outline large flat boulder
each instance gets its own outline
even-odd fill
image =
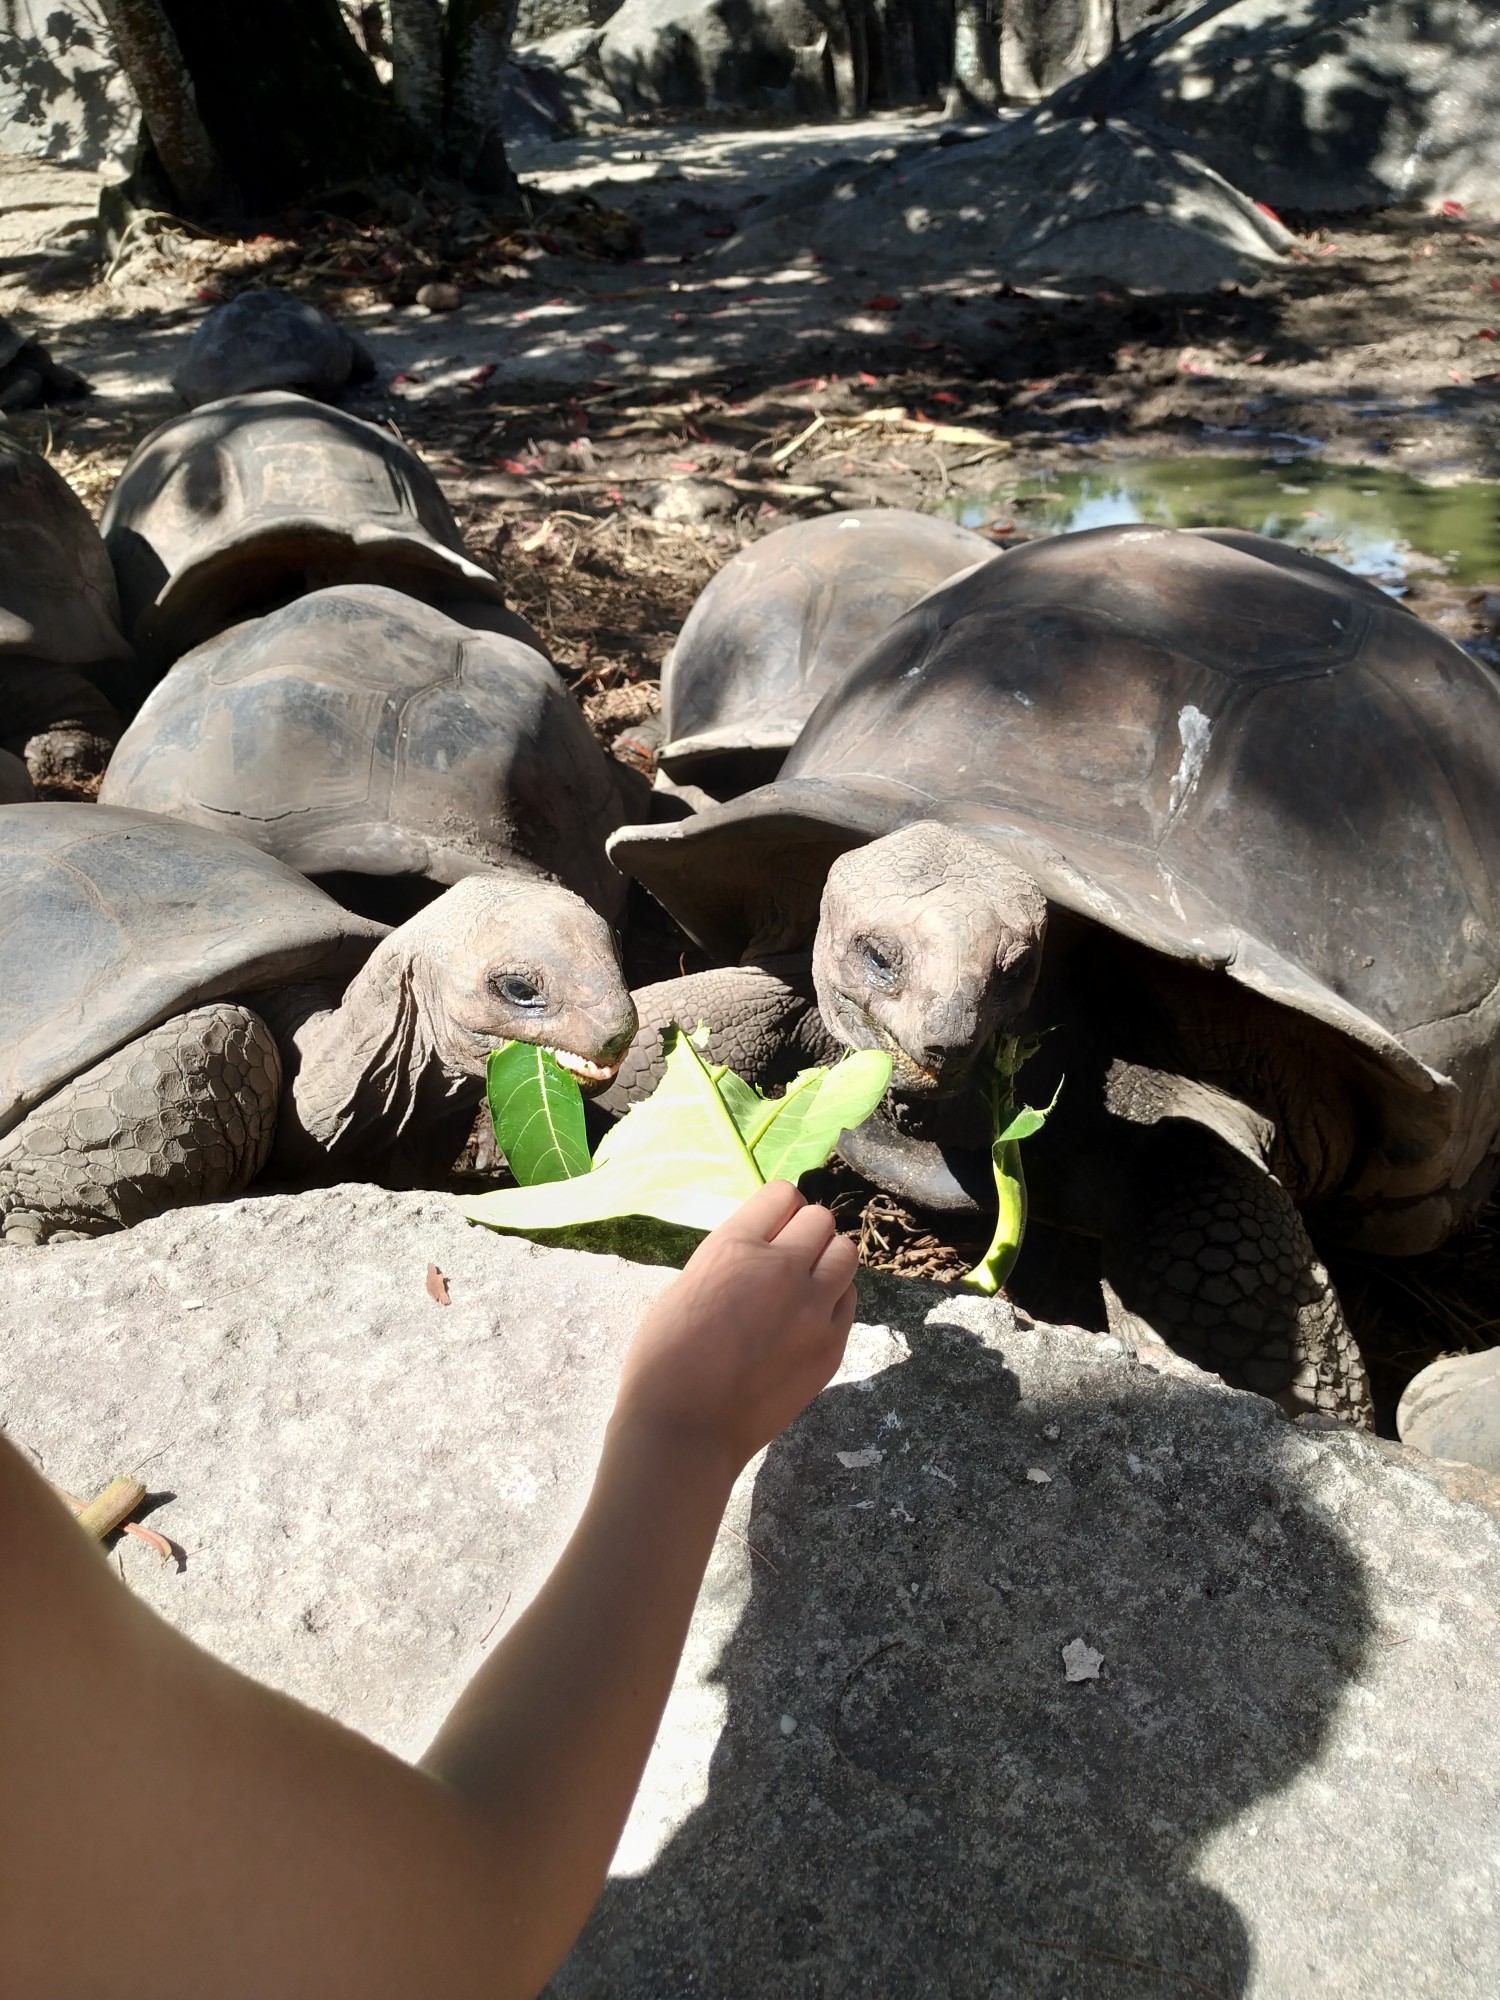
[[[1280,224],[1201,161],[1120,120],[1100,127],[1091,121],[1029,114],[984,138],[903,154],[871,166],[834,164],[774,195],[718,261],[733,272],[778,268],[810,254],[825,271],[863,270],[879,290],[936,284],[1005,282],[1087,292],[1104,285],[1142,292],[1191,293],[1255,281],[1282,262],[1292,239]]]
[[[1500,1525],[1438,1466],[1346,1433],[1304,1430],[1177,1362],[1159,1372],[1111,1337],[1019,1323],[1007,1306],[870,1278],[843,1376],[742,1481],[710,1571],[658,1750],[603,1904],[555,1987],[570,2000],[659,2000],[662,1995],[1162,1995],[1490,1996],[1500,1945],[1494,1800],[1500,1785]],[[150,1521],[188,1551],[181,1574],[128,1540],[117,1552],[128,1583],[216,1651],[400,1748],[411,1748],[545,1573],[583,1502],[624,1344],[669,1271],[501,1238],[464,1225],[451,1199],[349,1187],[178,1213],[98,1242],[0,1254],[5,1425],[53,1479],[77,1492],[138,1464],[160,1497]],[[452,1304],[428,1296],[428,1264],[445,1273]]]
[[[1139,33],[1098,69],[1059,90],[1049,102],[1057,115],[1094,114],[1128,119],[1192,150],[1255,199],[1294,210],[1335,212],[1404,202],[1430,204],[1452,198],[1491,215],[1500,205],[1500,12],[1487,0],[1434,0],[1419,7],[1392,0],[1210,0],[1153,31]]]

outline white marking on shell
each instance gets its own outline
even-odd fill
[[[1178,717],[1178,727],[1182,748],[1180,761],[1169,788],[1169,813],[1175,815],[1191,790],[1201,771],[1209,748],[1211,725],[1210,718],[1190,702],[1182,708]]]

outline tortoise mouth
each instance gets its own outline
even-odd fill
[[[974,1052],[962,1048],[944,1052],[939,1062],[924,1061],[914,1056],[848,995],[841,993],[837,996],[845,1027],[853,1026],[864,1039],[848,1042],[851,1047],[875,1047],[893,1056],[891,1091],[928,1097],[946,1097],[958,1095],[968,1083],[973,1069]]]
[[[618,1061],[599,1063],[570,1050],[544,1045],[564,1070],[575,1077],[586,1094],[592,1095],[604,1090],[614,1081],[620,1065]]]

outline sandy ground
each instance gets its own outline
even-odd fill
[[[0,310],[93,380],[90,400],[16,418],[97,511],[130,448],[179,405],[169,379],[195,324],[215,300],[269,278],[311,295],[359,330],[376,354],[380,377],[347,406],[397,429],[436,469],[471,543],[542,632],[606,742],[618,741],[655,708],[655,673],[698,589],[736,547],[799,513],[867,502],[962,510],[1003,543],[1021,537],[1011,499],[1021,482],[1163,456],[1309,457],[1402,472],[1438,484],[1500,474],[1500,223],[1458,214],[1299,219],[1295,257],[1254,288],[1191,299],[1023,295],[984,273],[935,271],[918,294],[886,293],[878,270],[832,271],[804,258],[790,224],[784,267],[751,277],[722,275],[713,255],[787,176],[932,140],[938,120],[904,113],[842,126],[775,131],[642,131],[537,148],[519,158],[536,203],[533,227],[498,242],[475,218],[436,205],[415,217],[282,216],[254,242],[175,238],[126,259],[106,282],[88,252],[97,177],[37,160],[0,156]],[[1339,1272],[1387,1402],[1420,1361],[1446,1347],[1488,1344],[1500,1322],[1490,1228],[1443,1256],[1396,1272],[1346,1261]],[[935,1273],[959,1269],[973,1246],[944,1236],[852,1180],[833,1186],[872,1261]],[[1013,1289],[1047,1317],[1097,1318],[1096,1292],[1074,1249],[1037,1232]],[[1429,585],[1430,609],[1462,637],[1482,622],[1467,593]],[[432,313],[412,301],[421,281],[457,281],[458,310]]]

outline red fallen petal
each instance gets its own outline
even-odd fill
[[[1012,520],[1001,523],[991,524],[988,529],[989,533],[997,536],[1011,534],[1014,530],[1016,523]]]
[[[860,371],[857,378],[860,383],[865,386],[879,386],[879,378],[865,371]]]
[[[403,372],[392,376],[391,381],[392,385],[410,384],[414,378]]]
[[[699,462],[686,460],[669,461],[669,469],[686,473],[695,473],[701,469]]]
[[[1464,218],[1466,214],[1465,206],[1456,200],[1446,199],[1439,204],[1440,212],[1447,217]]]
[[[1262,361],[1266,358],[1266,350],[1258,350],[1245,357],[1246,362],[1250,364],[1258,363]]]
[[[787,385],[789,390],[809,389],[816,393],[828,389],[828,378],[824,377],[815,378],[804,378]]]
[[[704,234],[710,237],[719,238],[728,238],[737,233],[735,225],[731,224],[717,224],[715,225],[705,225]]]
[[[1334,244],[1328,244],[1321,247],[1319,255],[1327,255],[1336,253],[1338,245]]]
[[[537,459],[525,461],[509,458],[500,458],[495,463],[497,469],[516,476],[527,476],[540,469],[541,461]]]
[[[1026,391],[1039,392],[1049,390],[1054,386],[1054,378],[1041,379],[1023,382],[1022,386]]]
[[[865,309],[887,312],[900,310],[901,302],[897,297],[887,294],[879,293],[864,302]]]
[[[623,504],[624,496],[622,492],[617,489],[610,488],[605,491],[605,496],[612,504]]]
[[[616,346],[606,341],[597,340],[584,343],[586,351],[597,354],[615,354],[618,350]]]
[[[1450,379],[1456,384],[1462,385],[1464,380],[1460,372],[1456,370],[1449,370]]]
[[[1486,283],[1489,289],[1493,291],[1500,291],[1500,278],[1491,276],[1486,279]]]
[[[224,294],[210,287],[196,287],[194,296],[200,301],[211,304],[223,303]]]
[[[1491,328],[1482,328],[1477,331],[1473,337],[1482,340],[1492,342],[1497,340],[1496,330]]]
[[[680,310],[674,310],[670,315],[671,321],[680,323],[688,320],[692,316],[688,313]]]
[[[961,400],[957,395],[946,391],[938,391],[932,393],[930,400],[939,403],[955,406],[959,405]]]
[[[470,375],[468,379],[471,385],[480,386],[488,382],[496,371],[498,364],[492,362],[478,366]]]
[[[1263,202],[1255,201],[1255,207],[1279,225],[1281,224],[1281,219],[1275,210]]]

